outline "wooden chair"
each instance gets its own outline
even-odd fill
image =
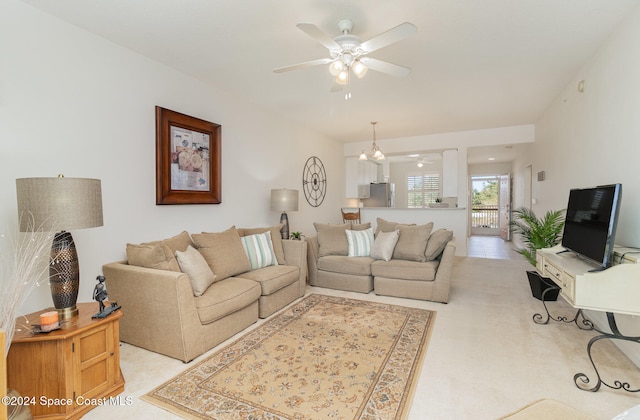
[[[343,223],[348,223],[348,222],[360,224],[360,210],[358,207],[357,211],[349,211],[345,212],[342,208],[341,210],[343,221]]]

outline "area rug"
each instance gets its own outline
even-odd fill
[[[398,419],[406,417],[435,319],[435,312],[425,310],[359,300],[312,294],[141,398],[186,418],[241,419]]]

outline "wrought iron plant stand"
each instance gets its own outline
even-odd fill
[[[611,312],[606,312],[609,327],[611,332],[605,332],[600,330],[589,320],[585,318],[582,309],[578,309],[574,317],[570,319],[564,316],[554,316],[550,313],[544,298],[547,293],[553,290],[560,290],[559,286],[550,286],[543,291],[542,296],[542,302],[547,316],[539,313],[533,314],[533,321],[538,324],[542,325],[547,324],[551,321],[570,324],[575,323],[578,328],[584,330],[593,330],[601,334],[592,338],[587,345],[587,353],[594,370],[597,377],[597,381],[594,386],[589,387],[591,381],[586,373],[578,373],[574,375],[574,382],[579,389],[587,391],[597,392],[603,384],[612,389],[621,389],[628,392],[640,392],[640,388],[632,389],[630,383],[614,380],[612,385],[603,380],[597,367],[592,355],[592,346],[597,342],[604,339],[617,340],[640,343],[640,337],[633,337],[623,335],[618,328],[615,319],[615,314]]]

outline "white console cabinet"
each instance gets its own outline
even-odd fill
[[[580,258],[573,252],[561,252],[565,249],[559,245],[555,247],[538,250],[536,254],[537,269],[540,274],[553,280],[560,288],[560,295],[569,303],[576,308],[633,315],[640,315],[640,264],[634,263],[636,258],[625,258],[624,263],[615,265],[605,270],[598,271],[598,266],[591,262]],[[624,253],[622,249],[616,252],[618,262]]]
[[[613,389],[620,389],[630,392],[640,392],[640,388],[632,388],[630,383],[617,380],[608,383],[603,380],[592,356],[592,346],[600,340],[606,339],[618,342],[624,341],[640,344],[640,337],[626,336],[618,329],[615,314],[640,315],[640,265],[637,258],[637,249],[616,248],[614,256],[614,266],[602,271],[593,263],[580,257],[572,252],[566,252],[562,246],[552,247],[536,251],[536,269],[542,276],[550,278],[560,289],[560,296],[578,310],[574,318],[570,320],[566,317],[555,317],[551,316],[545,302],[546,318],[540,314],[535,314],[533,318],[535,323],[546,324],[550,320],[567,323],[574,322],[579,328],[598,331],[600,335],[592,338],[587,345],[587,353],[597,376],[595,383],[592,387],[592,380],[584,373],[574,374],[574,381],[577,387],[583,390],[595,392],[603,385]],[[606,312],[610,332],[599,329],[590,321],[584,317],[583,310],[592,310]],[[582,323],[577,321],[582,317]]]

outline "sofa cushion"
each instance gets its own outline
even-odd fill
[[[425,257],[426,261],[431,261],[437,258],[441,254],[448,242],[452,240],[453,236],[453,232],[445,229],[439,229],[430,234],[427,244],[425,252]]]
[[[250,235],[241,237],[241,241],[244,249],[249,259],[252,270],[278,264],[276,256],[274,252],[271,237],[271,232],[269,231],[263,233]]]
[[[341,255],[348,256],[348,244],[345,232],[348,228],[350,224],[341,224],[337,225],[329,224],[314,223],[314,227],[316,228],[319,247],[318,253],[320,257],[330,255]]]
[[[216,279],[215,275],[211,270],[201,253],[191,246],[189,246],[184,252],[176,251],[176,258],[182,272],[186,273],[189,277],[193,290],[194,296],[201,296]]]
[[[295,266],[278,265],[258,269],[245,273],[239,275],[239,277],[255,281],[259,283],[261,287],[261,294],[264,296],[269,295],[299,280],[300,278],[300,272],[299,268]]]
[[[171,271],[180,272],[180,268],[175,257],[169,247],[159,242],[155,243],[139,244],[126,244],[126,252],[129,265]]]
[[[180,268],[175,256],[175,251],[185,251],[189,245],[194,245],[188,232],[184,231],[177,235],[163,240],[145,242],[139,245],[133,245],[132,250],[133,262],[129,261],[129,264],[150,268],[154,268],[180,272]],[[156,245],[163,245],[162,251],[166,257],[161,257],[158,249],[152,247]],[[127,258],[130,259],[129,254],[129,248],[127,248]],[[146,247],[148,252],[142,249]],[[168,269],[166,264],[164,262],[168,263]]]
[[[419,226],[407,226],[399,225],[398,229],[400,233],[399,238],[393,253],[393,259],[398,259],[423,262],[426,260],[425,255],[426,246],[433,226],[432,222]]]
[[[173,256],[177,250],[183,252],[190,246],[195,246],[188,232],[184,231],[177,235],[160,241],[160,242],[169,247]]]
[[[245,252],[235,226],[234,226],[223,232],[194,234],[191,236],[213,272],[217,276],[217,280],[221,280],[251,270],[250,261]]]
[[[395,230],[392,232],[379,232],[374,241],[371,251],[371,257],[378,260],[382,260],[389,261],[392,257],[395,247],[399,238],[399,230]]]
[[[349,223],[349,225],[348,229],[357,231],[364,230],[371,228],[371,223],[369,222],[365,222],[367,223],[354,224],[356,223]]]
[[[268,232],[272,233],[271,234],[271,239],[273,247],[274,252],[277,258],[278,264],[286,265],[287,263],[285,256],[280,229],[282,228],[282,223],[274,226],[269,227],[247,228],[241,228],[237,229],[239,234],[241,237]]]
[[[380,232],[391,232],[397,229],[398,226],[415,226],[415,224],[405,224],[397,222],[389,221],[378,217],[376,220],[377,225],[375,232],[376,237]]]
[[[261,290],[260,285],[254,281],[241,278],[231,277],[226,279],[214,282],[201,296],[195,298],[196,309],[201,323],[208,324],[224,317],[225,316],[247,307],[260,298]]]
[[[350,257],[369,256],[371,252],[371,247],[373,243],[373,232],[371,228],[363,230],[346,230],[345,232],[347,237],[348,247],[348,256]]]
[[[370,257],[359,257],[337,256],[326,256],[318,258],[318,269],[323,271],[348,274],[367,276],[371,275],[371,263],[375,260]]]
[[[393,259],[389,261],[384,261],[378,260],[372,263],[371,267],[371,271],[374,276],[396,279],[427,281],[434,281],[439,264],[438,260],[427,262],[421,262]]]

